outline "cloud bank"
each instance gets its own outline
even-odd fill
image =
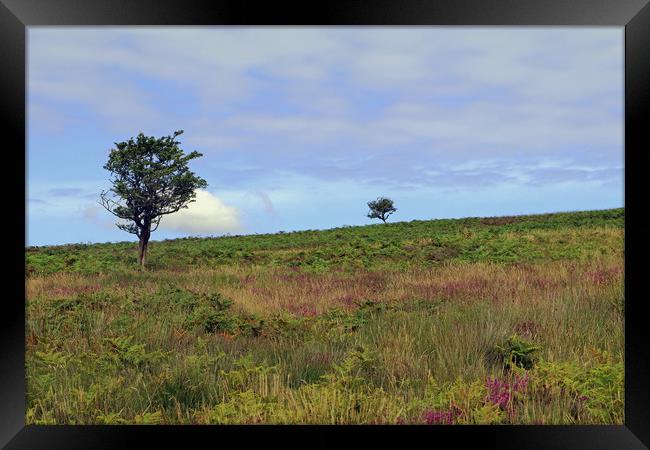
[[[208,191],[204,190],[197,190],[195,201],[189,204],[187,208],[172,214],[164,216],[161,221],[159,228],[165,230],[175,231],[198,235],[214,235],[229,232],[237,232],[242,230],[239,218],[239,213],[237,209],[227,205],[220,199]]]

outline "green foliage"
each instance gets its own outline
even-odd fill
[[[530,342],[528,342],[516,335],[511,335],[504,344],[495,346],[498,353],[501,357],[504,363],[506,368],[519,367],[526,369],[532,369],[535,363],[534,353],[542,347],[540,347]]]
[[[234,333],[238,327],[237,320],[231,315],[230,310],[233,301],[225,298],[216,292],[215,294],[199,296],[192,305],[186,319],[186,325],[189,327],[200,325],[206,333],[211,333],[219,331]]]
[[[346,389],[355,389],[363,390],[368,387],[367,382],[361,374],[374,368],[373,364],[375,357],[363,346],[358,346],[350,350],[342,362],[338,364],[333,364],[333,373],[323,375],[323,379],[326,384]]]
[[[590,423],[622,423],[624,419],[624,365],[622,361],[618,361],[608,351],[595,351],[593,359],[587,365],[577,361],[563,362],[540,362],[537,371],[536,395],[546,399],[554,395],[567,397],[569,408],[565,413],[571,422]]]
[[[131,365],[141,369],[145,369],[169,358],[169,352],[158,350],[147,352],[145,348],[145,344],[137,344],[133,342],[133,336],[121,336],[113,338],[105,338],[109,348],[109,352],[105,356],[112,359],[117,362],[124,365]]]
[[[595,255],[622,255],[623,243],[624,209],[525,216],[519,216],[516,221],[504,223],[490,222],[484,223],[485,219],[478,218],[401,222],[378,226],[346,227],[320,231],[299,231],[290,233],[209,238],[186,238],[161,241],[150,252],[148,266],[153,270],[199,266],[217,267],[224,266],[250,266],[297,267],[320,274],[336,267],[351,271],[361,268],[374,269],[426,267],[452,263],[483,262],[508,263],[553,260],[583,260]],[[112,273],[118,275],[130,274],[137,246],[129,242],[123,243],[34,247],[26,249],[26,271],[30,276],[64,272],[87,274]],[[75,262],[70,265],[66,264],[72,257]]]
[[[373,201],[368,202],[367,204],[370,210],[366,217],[373,218],[378,218],[385,223],[388,217],[397,210],[393,205],[393,201],[390,199],[381,197]]]
[[[134,421],[135,425],[155,425],[163,423],[162,411],[156,411],[154,412],[144,412],[146,413],[136,415]]]
[[[117,227],[129,233],[137,235],[141,242],[140,261],[144,265],[143,257],[151,232],[156,230],[163,215],[174,213],[187,206],[195,197],[196,189],[206,187],[207,182],[190,171],[188,165],[189,161],[203,155],[195,151],[185,155],[175,138],[184,132],[180,130],[169,136],[157,138],[139,133],[137,138],[115,144],[116,148],[110,151],[108,161],[103,167],[111,173],[112,188],[107,192],[101,192],[101,202],[104,208],[120,219],[126,220],[126,223],[118,223]],[[76,263],[76,259],[66,259],[66,265],[70,266]]]
[[[179,147],[180,142],[174,138],[183,133],[182,129],[169,136],[158,138],[147,136],[141,133],[125,142],[115,143],[116,148],[111,150],[108,161],[103,167],[113,175],[111,192],[127,204],[114,206],[111,211],[120,218],[134,221],[138,227],[146,220],[176,211],[183,207],[194,198],[196,189],[207,186],[207,182],[190,171],[187,165],[189,161],[203,155],[195,151],[186,155]]]
[[[267,417],[276,405],[263,399],[252,391],[246,389],[246,391],[234,393],[228,401],[216,405],[197,417],[199,423],[208,424],[249,424],[265,422]]]
[[[207,295],[203,294],[199,295],[195,295],[189,294],[181,304],[184,305],[184,309],[188,312],[185,318],[184,323],[185,328],[190,329],[198,327],[206,333],[225,333],[233,335],[244,335],[256,337],[262,335],[263,332],[268,332],[272,328],[266,326],[267,322],[253,314],[235,313],[231,308],[233,304],[232,300],[224,297],[218,293],[214,293]]]
[[[529,369],[533,368],[535,361],[533,353],[542,348],[529,342],[528,342],[516,335],[512,335],[506,342],[504,345],[497,345],[496,348],[499,352],[507,368],[511,368],[513,366]]]
[[[121,417],[119,412],[112,412],[105,414],[97,414],[97,423],[101,425],[119,425],[128,424],[129,422],[125,419]]]

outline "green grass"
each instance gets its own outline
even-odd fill
[[[623,423],[624,209],[527,216],[405,222],[319,231],[152,242],[148,270],[138,270],[134,243],[26,248],[27,322],[27,423],[537,423],[554,424]]]

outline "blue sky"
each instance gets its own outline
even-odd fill
[[[29,27],[28,38],[27,245],[135,240],[134,236],[115,228],[115,218],[97,204],[99,193],[111,185],[103,167],[113,143],[143,133],[162,137],[183,128],[182,148],[205,154],[190,164],[210,184],[186,210],[163,218],[153,240],[195,235],[249,234],[369,224],[366,202],[380,196],[392,197],[398,210],[390,221],[457,217],[506,215],[623,207],[623,28],[445,27]]]

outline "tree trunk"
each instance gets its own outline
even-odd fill
[[[146,262],[146,254],[148,246],[148,242],[150,237],[150,225],[143,229],[139,241],[139,249],[138,262],[140,266],[144,269]]]

